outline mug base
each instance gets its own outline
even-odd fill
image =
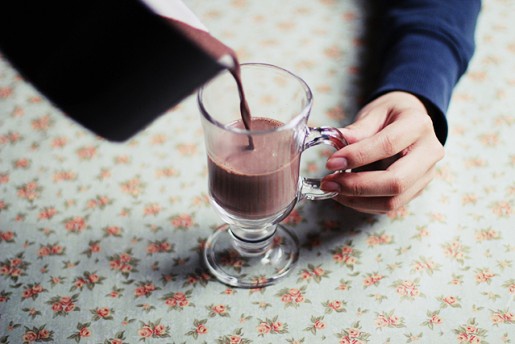
[[[275,233],[270,245],[260,254],[247,255],[236,248],[234,238],[230,233],[228,224],[224,224],[217,229],[207,240],[203,253],[203,258],[204,262],[211,274],[221,282],[232,287],[247,288],[261,288],[274,284],[287,275],[292,271],[298,258],[299,248],[298,240],[295,234],[282,225],[278,225]]]

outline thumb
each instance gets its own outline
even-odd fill
[[[384,116],[382,113],[385,111],[377,109],[376,111],[361,112],[356,116],[356,120],[351,124],[345,127],[340,129],[342,134],[350,145],[372,136],[379,132],[383,128],[384,124]]]

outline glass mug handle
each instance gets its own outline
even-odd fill
[[[304,143],[302,151],[321,144],[325,144],[331,146],[337,150],[338,150],[344,147],[348,144],[344,137],[338,129],[331,127],[308,127],[308,137],[316,136]],[[335,192],[326,192],[320,189],[321,178],[309,178],[301,176],[300,191],[300,198],[306,198],[310,200],[321,200],[333,198],[339,193]]]

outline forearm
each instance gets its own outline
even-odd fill
[[[465,72],[474,51],[474,36],[475,26],[480,7],[480,0],[443,1],[427,0],[399,0],[384,2],[384,9],[381,13],[382,26],[380,31],[384,46],[381,58],[381,71],[377,85],[369,99],[373,99],[387,92],[398,90],[409,92],[419,97],[425,104],[433,120],[436,133],[440,141],[444,144],[447,134],[447,126],[444,114],[447,110],[453,89],[459,79]]]

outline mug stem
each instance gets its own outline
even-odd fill
[[[253,238],[248,236],[248,231],[239,228],[234,226],[230,226],[228,231],[231,236],[233,241],[232,243],[235,249],[244,257],[255,257],[265,255],[273,245],[273,241],[275,237],[277,227],[276,223],[267,228],[262,231],[265,235],[258,238]]]

